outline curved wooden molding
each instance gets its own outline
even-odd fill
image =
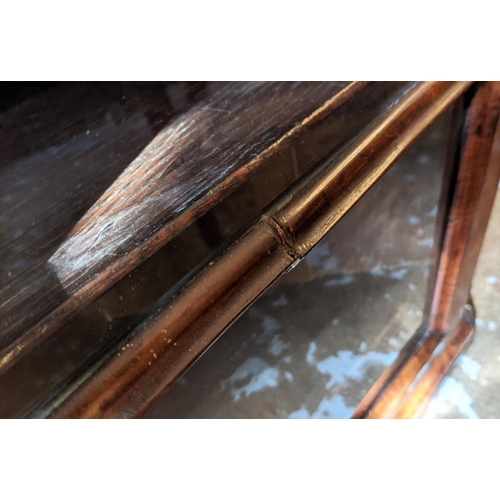
[[[355,140],[346,146],[342,151],[318,166],[265,213],[259,222],[208,265],[105,359],[96,365],[57,398],[38,412],[35,416],[68,417],[137,417],[144,413],[244,310],[284,272],[299,261],[340,219],[367,191],[421,133],[452,103],[468,88],[469,82],[427,82],[412,85],[373,123]]]
[[[499,182],[500,174],[500,153],[492,149],[493,142],[500,139],[500,82],[487,82],[479,85],[466,96],[470,100],[463,124],[460,140],[452,154],[454,163],[452,175],[456,181],[443,184],[442,204],[446,209],[442,223],[442,237],[437,239],[437,266],[429,288],[430,296],[427,301],[429,310],[424,323],[401,351],[395,363],[385,371],[368,392],[356,409],[353,418],[390,418],[394,416],[402,399],[422,368],[429,360],[442,340],[456,329],[469,293],[470,286]]]
[[[365,86],[363,82],[252,82],[220,84],[215,93],[169,122],[104,193],[77,224],[40,270],[24,273],[21,284],[10,283],[0,289],[0,304],[2,308],[0,342],[0,374],[17,360],[149,257],[177,234],[244,182],[274,156],[288,148],[293,141],[324,120]]]

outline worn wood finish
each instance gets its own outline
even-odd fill
[[[338,154],[317,167],[266,212],[258,223],[167,301],[162,309],[133,333],[110,357],[97,364],[63,394],[38,412],[35,416],[68,417],[133,417],[141,415],[186,370],[232,321],[280,275],[309,251],[366,192],[433,120],[461,95],[469,83],[428,83],[414,85],[359,137]]]
[[[464,308],[462,317],[456,330],[449,338],[443,340],[443,345],[438,347],[435,351],[435,357],[426,371],[417,382],[414,388],[410,387],[408,393],[402,400],[394,414],[394,418],[418,418],[423,414],[430,400],[445,376],[451,369],[454,363],[460,355],[469,345],[472,340],[475,329],[475,312],[472,304],[467,304]],[[437,352],[442,346],[442,351],[438,353]]]
[[[0,336],[0,372],[4,371],[21,356],[55,331],[86,305],[94,300],[188,225],[205,213],[270,159],[287,148],[298,137],[322,121],[363,87],[364,83],[283,83],[233,83],[213,84],[210,91],[188,108],[184,105],[162,117],[160,125],[167,123],[134,160],[137,150],[127,149],[129,165],[70,230],[53,245],[51,240],[35,262],[21,273],[5,276],[0,289],[2,332]],[[26,217],[28,199],[23,201],[10,200],[6,210],[11,222]],[[12,146],[8,151],[0,151],[10,166],[3,174],[15,183],[20,173],[15,162],[18,154]],[[56,130],[64,144],[68,132],[56,122],[53,127],[41,128],[39,141],[52,130]],[[9,144],[15,144],[23,130],[6,127]],[[156,124],[154,110],[160,98],[148,101],[148,118]],[[44,221],[51,220],[58,212],[51,203],[47,208]],[[104,163],[86,155],[85,161],[102,169]],[[131,137],[115,135],[112,140],[128,141]],[[107,120],[106,110],[99,110],[99,120]],[[38,143],[30,144],[29,151],[44,147]],[[88,126],[85,122],[77,124],[83,134]],[[47,230],[55,228],[58,224],[48,223]],[[4,247],[8,252],[12,245],[10,241]],[[74,152],[69,144],[69,159]],[[83,169],[87,176],[93,169]],[[58,197],[64,201],[64,192]]]
[[[412,382],[447,333],[455,329],[469,292],[470,285],[498,185],[500,174],[500,165],[498,153],[491,150],[494,139],[499,137],[500,83],[488,82],[478,86],[466,96],[468,105],[460,141],[455,156],[455,167],[451,182],[444,184],[443,202],[444,222],[443,237],[435,242],[438,246],[436,272],[431,278],[434,282],[430,299],[427,320],[402,350],[395,363],[385,371],[358,406],[352,418],[381,418],[393,416],[398,404]]]
[[[334,151],[338,151],[357,135],[382,112],[397,101],[414,84],[410,82],[369,82],[329,116],[305,133],[298,136],[287,148],[270,159],[263,168],[256,170],[249,179],[221,200],[204,215],[188,226],[156,252],[90,304],[86,306],[60,328],[1,375],[0,394],[0,417],[19,418],[28,415],[50,398],[61,391],[103,356],[157,309],[158,301],[190,273],[196,272],[200,265],[258,220],[263,210],[303,175]],[[48,179],[64,185],[67,180],[58,177],[56,168]],[[52,158],[48,151],[45,158]]]

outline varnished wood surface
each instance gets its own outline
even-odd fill
[[[496,192],[500,175],[500,165],[497,152],[492,151],[493,140],[499,135],[500,95],[500,83],[488,82],[475,87],[466,97],[467,108],[460,141],[454,154],[455,164],[450,181],[443,184],[443,237],[435,241],[438,246],[436,272],[432,277],[431,297],[428,301],[429,311],[425,322],[400,353],[395,363],[384,372],[357,407],[354,418],[385,418],[393,416],[406,391],[446,334],[455,330],[462,310],[466,302],[472,278]]]
[[[89,89],[75,86],[60,105],[70,117],[65,120],[65,113],[43,112],[55,97],[26,102],[12,109],[4,118],[1,181],[6,194],[2,199],[2,240],[0,246],[3,268],[0,292],[1,314],[0,371],[5,369],[153,253],[177,233],[205,212],[296,138],[324,119],[365,84],[331,83],[232,83],[210,84],[208,88],[194,88],[178,99],[167,98],[169,86],[137,94],[135,101],[126,109],[114,104],[115,96],[97,92],[94,105],[88,102]],[[76,109],[84,101],[93,112],[75,122]],[[65,183],[54,183],[56,175],[65,175]],[[49,114],[53,123],[35,119]],[[46,157],[44,148],[53,148]],[[121,92],[132,91],[126,85]]]
[[[135,328],[157,309],[162,297],[171,295],[172,289],[190,273],[197,272],[200,266],[257,220],[268,205],[304,174],[333,151],[337,151],[411,87],[412,83],[398,82],[369,82],[326,118],[306,132],[297,136],[287,148],[270,158],[263,168],[256,170],[249,179],[223,199],[219,199],[216,205],[170,240],[150,257],[88,305],[82,304],[82,308],[51,335],[20,359],[1,375],[0,394],[0,417],[24,417],[49,398],[63,390],[98,360],[103,358]]]
[[[314,246],[435,118],[441,114],[467,87],[469,83],[424,83],[412,87],[355,141],[334,157],[316,169],[264,214],[260,222],[174,296],[160,311],[137,330],[107,359],[96,365],[55,401],[39,412],[37,416],[68,417],[130,417],[142,414],[234,319],[287,268]]]
[[[408,393],[402,400],[394,414],[394,418],[417,418],[423,414],[430,400],[444,378],[460,355],[468,346],[472,340],[475,329],[474,321],[475,319],[475,312],[472,304],[467,304],[464,308],[461,320],[456,330],[448,339],[443,339],[442,351],[437,354],[424,374],[419,379],[415,386],[409,388]],[[438,346],[437,351],[442,346]]]
[[[499,118],[500,114],[500,82],[489,82],[481,85],[474,96],[468,112],[463,147],[460,153],[460,161],[463,167],[459,167],[453,202],[449,213],[441,255],[429,317],[429,331],[451,331],[456,328],[462,308],[467,299],[470,285],[481,247],[496,193],[500,175],[500,163],[497,157],[491,155],[495,137],[500,138]]]
[[[360,192],[366,192],[427,127],[438,116],[470,86],[470,82],[424,82],[406,93],[403,105],[395,107],[389,113],[380,116],[366,134],[356,140],[340,154],[334,167],[330,169],[318,170],[302,184],[282,198],[272,215],[292,240],[298,256],[302,257],[325,236],[325,235],[358,200]]]

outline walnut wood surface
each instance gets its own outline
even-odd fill
[[[334,151],[338,151],[415,84],[406,82],[367,82],[355,94],[326,118],[295,138],[288,147],[271,158],[246,181],[214,205],[210,210],[185,228],[151,256],[88,305],[84,304],[78,312],[38,345],[16,360],[0,377],[0,418],[18,418],[27,416],[46,401],[69,385],[98,360],[103,358],[163,303],[162,297],[169,295],[187,275],[197,272],[202,264],[215,255],[238,235],[257,221],[266,207],[303,175]],[[55,175],[57,169],[49,180],[63,184],[68,180]],[[151,119],[156,131],[166,124],[158,123],[154,115]],[[43,153],[46,160],[53,156],[48,151]],[[68,231],[79,221],[77,216]],[[53,242],[56,250],[59,243]]]
[[[372,124],[339,154],[317,167],[266,212],[258,223],[168,300],[158,312],[135,331],[107,358],[102,360],[36,415],[56,417],[136,417],[146,411],[245,308],[254,300],[282,273],[308,252],[365,193],[432,121],[463,93],[470,83],[436,83],[428,82],[411,86]]]
[[[126,85],[98,91],[93,86],[75,85],[61,95],[60,109],[49,109],[59,88],[50,89],[45,96],[24,102],[6,113],[0,136],[2,203],[2,240],[0,246],[3,268],[0,283],[0,372],[4,370],[156,251],[180,231],[207,211],[274,156],[288,147],[292,141],[324,119],[363,87],[363,83],[328,82],[322,83],[255,83],[213,83],[201,89],[195,86],[179,97],[172,86],[141,90]],[[122,98],[128,98],[129,106],[120,106]],[[91,110],[85,115],[81,110],[86,105]],[[64,176],[64,182],[54,182],[59,176]]]
[[[453,155],[455,168],[449,173],[451,180],[444,183],[441,200],[443,217],[443,237],[436,240],[437,250],[436,272],[432,276],[431,296],[427,302],[429,308],[425,322],[402,350],[395,363],[384,372],[357,407],[352,418],[384,418],[394,416],[397,407],[408,388],[446,334],[455,330],[469,293],[470,285],[498,185],[500,174],[500,163],[498,153],[492,149],[494,138],[499,138],[500,86],[499,82],[488,82],[477,86],[466,95],[466,112],[460,139]]]

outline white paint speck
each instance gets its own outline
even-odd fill
[[[273,317],[268,315],[264,315],[261,320],[261,330],[257,341],[259,344],[271,342],[275,335],[277,331],[281,329],[280,324]]]
[[[352,283],[354,281],[354,277],[350,275],[347,275],[340,278],[337,278],[331,279],[325,282],[325,286],[329,287],[343,285]]]
[[[433,243],[433,238],[426,238],[417,241],[417,245],[423,247],[432,247]]]
[[[306,355],[306,360],[309,365],[314,365],[315,363],[315,354],[317,350],[317,344],[313,341],[314,342],[310,342],[307,354]]]
[[[235,402],[239,401],[242,395],[246,397],[256,392],[259,392],[266,388],[273,388],[278,386],[279,370],[270,366],[267,362],[260,358],[250,358],[241,365],[228,380],[222,383],[223,390],[228,384],[231,385],[231,393]],[[250,377],[250,380],[244,386],[238,387],[239,383]]]
[[[349,418],[353,413],[355,409],[354,407],[348,407],[345,402],[343,396],[339,395],[336,395],[331,399],[324,398],[320,403],[317,409],[311,416],[311,418],[316,419],[320,419],[331,418],[338,419],[342,418],[345,419]]]
[[[348,407],[345,402],[343,396],[337,394],[332,399],[325,398],[321,401],[316,411],[311,415],[304,407],[289,414],[288,419],[306,419],[310,418],[315,419],[338,419],[342,418],[345,419],[350,418],[354,411],[354,407]]]
[[[473,401],[471,397],[466,391],[462,383],[451,377],[447,377],[444,381],[429,405],[428,411],[435,414],[448,414],[450,405],[455,405],[460,413],[470,419],[476,419],[480,418],[472,407]]]
[[[338,265],[338,260],[332,256],[327,243],[321,243],[316,246],[305,258],[308,264],[313,267],[318,267],[328,271],[335,270]]]
[[[493,275],[486,277],[486,282],[493,285],[498,283],[498,281],[499,281],[497,277]]]
[[[399,340],[400,339],[392,338],[390,340],[389,338],[388,344],[392,347],[397,349],[399,348],[401,344]]]
[[[489,321],[488,324],[488,329],[491,331],[496,331],[498,328],[498,326],[496,322],[494,321]]]
[[[280,339],[280,335],[276,335],[271,341],[268,348],[268,353],[272,355],[273,356],[278,356],[282,354],[289,346],[288,343],[285,342]]]
[[[462,355],[458,360],[458,364],[462,370],[471,380],[476,381],[479,374],[482,368],[480,364],[476,361],[466,355]]]
[[[305,419],[309,418],[310,414],[309,413],[305,408],[301,408],[301,409],[295,411],[289,414],[288,418],[291,419]]]
[[[400,268],[402,269],[392,270],[389,274],[389,275],[391,278],[401,280],[407,274],[408,270],[404,268]]]
[[[384,274],[385,274],[383,270],[380,266],[376,266],[370,270],[370,274],[374,276],[384,276]]]
[[[427,213],[426,215],[430,217],[434,217],[437,216],[437,206],[435,206],[432,210]]]
[[[395,352],[383,353],[372,351],[361,354],[355,354],[351,351],[340,350],[336,356],[330,356],[317,363],[316,367],[319,372],[330,377],[326,385],[327,390],[338,384],[344,383],[346,379],[358,381],[361,380],[367,368],[374,365],[380,364],[386,367],[393,363],[399,353]]]
[[[289,302],[285,295],[282,295],[281,297],[276,300],[272,302],[272,306],[275,307],[283,307],[287,305],[288,305]]]

